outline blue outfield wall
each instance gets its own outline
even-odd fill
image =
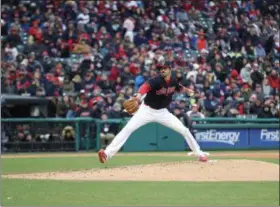
[[[195,118],[195,121],[200,121],[198,124],[194,125],[195,138],[203,149],[279,149],[280,121],[279,119],[264,119],[232,118],[209,118],[201,119]]]
[[[249,140],[249,131],[246,129],[212,129],[208,130],[199,130],[195,133],[195,137],[202,149],[228,149],[226,148],[233,149],[237,148],[241,149],[248,148]]]
[[[254,148],[278,148],[279,150],[279,140],[280,130],[278,129],[249,129],[249,147]]]
[[[217,129],[203,130],[199,130],[195,133],[195,137],[202,149],[279,149],[279,129],[267,129]]]

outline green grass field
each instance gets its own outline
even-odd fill
[[[104,205],[109,206],[146,206],[151,205],[162,206],[166,205],[179,206],[183,206],[198,205],[207,206],[211,205],[216,206],[261,206],[268,205],[279,206],[279,182],[166,182],[143,182],[137,181],[133,182],[123,181],[66,181],[13,179],[1,178],[1,206],[100,206]],[[177,156],[168,156],[167,152],[165,156],[151,155],[146,157],[144,153],[142,155],[118,156],[111,160],[106,166],[99,163],[95,154],[89,154],[88,156],[68,157],[20,158],[1,158],[2,175],[18,173],[25,173],[59,171],[80,170],[96,168],[110,168],[118,166],[143,164],[186,160],[191,158],[186,157],[184,153]],[[275,163],[279,163],[279,159],[271,158],[253,158],[259,160]]]

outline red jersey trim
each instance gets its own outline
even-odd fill
[[[143,95],[149,92],[151,89],[150,85],[148,83],[144,83],[144,85],[143,83],[138,91],[141,95]]]

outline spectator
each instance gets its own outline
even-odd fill
[[[253,97],[253,100],[251,100],[250,114],[256,115],[259,116],[259,115],[262,111],[262,103],[258,98],[257,100],[256,95],[254,99]]]
[[[63,82],[63,92],[65,95],[69,95],[74,93],[74,84],[71,80],[70,82],[70,78],[69,76],[65,76]]]
[[[273,90],[273,94],[275,94],[277,93],[275,92],[280,90],[280,79],[279,74],[277,74],[276,70],[272,70],[271,74],[268,76],[269,84]]]
[[[6,42],[7,43],[11,44],[11,45],[16,47],[17,46],[22,45],[22,43],[23,43],[21,38],[19,34],[20,30],[19,32],[19,29],[14,26],[13,25],[10,29],[10,33],[7,35]]]
[[[245,67],[242,68],[240,73],[240,77],[241,77],[243,83],[251,83],[251,76],[250,78],[251,72],[251,68],[250,64],[246,64]]]
[[[279,59],[278,59],[274,61],[273,69],[276,70],[276,71],[279,75],[280,71],[280,68]]]
[[[248,84],[244,84],[241,90],[242,94],[241,95],[244,99],[244,101],[249,101],[250,98],[252,94],[252,91],[249,85]]]
[[[114,137],[116,132],[114,131],[114,127],[110,127],[113,126],[109,123],[108,122],[108,115],[105,113],[104,112],[101,116],[101,120],[103,121],[101,125],[101,130],[100,134],[101,146],[103,148],[110,144]]]
[[[90,109],[88,105],[88,102],[86,100],[82,100],[80,103],[80,108],[77,110],[76,117],[83,117],[94,118],[94,114],[93,110]]]
[[[194,134],[193,125],[197,124],[196,123],[196,121],[193,121],[192,118],[205,118],[205,115],[203,113],[199,112],[199,105],[197,104],[192,104],[191,109],[191,110],[185,113],[184,120],[185,125],[189,128],[192,133]]]
[[[269,81],[267,77],[265,78],[264,79],[262,87],[263,89],[263,94],[265,98],[270,96],[271,94],[272,96],[272,88],[269,84]]]
[[[265,103],[262,109],[258,115],[258,118],[274,118],[274,117],[271,111],[270,105],[266,103],[266,105]]]
[[[129,37],[130,42],[134,42],[134,32],[133,34],[135,26],[135,21],[132,17],[128,17],[128,19],[127,17],[123,23],[123,27],[125,31],[124,33],[124,37]]]
[[[279,1],[272,0],[264,3],[257,1],[248,3],[210,1],[206,4],[180,0],[174,6],[170,6],[167,0],[159,2],[134,1],[122,2],[114,1],[110,2],[96,1],[69,1],[57,3],[53,1],[27,4],[24,0],[20,0],[17,4],[7,1],[3,2],[1,17],[1,34],[2,48],[1,65],[3,92],[21,94],[27,93],[31,96],[39,96],[62,99],[61,97],[71,95],[74,99],[66,110],[62,110],[61,101],[57,103],[61,111],[58,116],[65,117],[81,116],[86,114],[90,117],[101,117],[101,113],[110,114],[114,105],[118,103],[122,109],[121,101],[134,95],[144,81],[156,74],[155,65],[161,59],[171,65],[178,74],[177,78],[185,85],[194,89],[196,93],[186,99],[188,105],[197,102],[201,103],[201,109],[206,116],[227,116],[227,112],[231,110],[243,114],[251,111],[255,113],[257,108],[262,107],[262,100],[268,97],[276,103],[273,107],[277,107],[277,96],[279,92],[280,55],[279,38],[279,29],[276,23],[280,21],[278,14],[280,6]],[[250,97],[255,96],[261,101],[260,106],[249,104]],[[176,98],[186,96],[181,94],[175,97],[171,106],[178,107]],[[244,102],[239,98],[244,95]]]
[[[30,130],[30,126],[28,125],[18,125],[16,128],[16,132],[14,138],[13,136],[13,141],[18,142],[28,142],[32,141],[33,138],[31,133]]]
[[[83,25],[83,26],[89,23],[89,20],[90,18],[88,9],[84,8],[83,8],[81,13],[77,16],[78,24]],[[83,29],[84,31],[84,28]]]
[[[197,41],[197,47],[196,48],[200,51],[203,49],[207,49],[207,42],[205,38],[205,34],[202,32],[200,32],[199,35],[199,39]]]
[[[266,56],[266,53],[264,49],[261,44],[262,43],[259,43],[256,48],[256,54],[257,58],[262,57],[262,58]]]
[[[58,101],[57,108],[57,116],[61,118],[66,117],[67,117],[68,112],[71,108],[72,104],[72,101],[69,96],[64,96],[63,99]]]
[[[221,107],[220,103],[219,105],[219,100],[218,100],[214,97],[212,92],[211,91],[207,91],[209,92],[206,92],[206,99],[204,101],[204,106],[208,114],[206,115],[211,117],[216,116],[216,114]]]
[[[264,76],[259,70],[259,68],[257,64],[255,63],[254,63],[252,68],[253,70],[251,74],[252,83],[253,91],[256,87],[256,84],[262,84],[264,77]]]

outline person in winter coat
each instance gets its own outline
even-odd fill
[[[223,65],[219,63],[218,62],[215,66],[215,70],[214,72],[218,80],[223,81],[224,81],[227,76],[227,74],[229,71],[228,72],[224,66],[223,68]]]
[[[253,72],[251,73],[252,85],[253,90],[255,90],[256,84],[262,84],[264,77],[262,73],[260,72],[258,67],[256,66],[258,65],[254,65],[253,68]]]
[[[196,122],[192,120],[193,117],[198,118],[205,118],[205,115],[203,113],[199,112],[199,105],[197,104],[192,104],[191,109],[190,111],[189,109],[189,111],[185,113],[184,118],[184,122],[187,127],[191,129],[190,130],[193,134],[194,136],[194,131],[192,126],[196,124]]]
[[[199,39],[197,41],[197,50],[201,51],[203,49],[208,49],[207,46],[207,40],[205,38],[205,34],[202,32],[200,32],[199,35]]]
[[[214,98],[213,93],[211,91],[207,91],[206,95],[206,99],[204,101],[204,106],[205,110],[209,113],[209,116],[215,116],[216,110],[220,107],[219,102],[218,100]]]
[[[256,54],[257,58],[261,57],[265,57],[266,55],[265,49],[264,49],[260,43],[259,43],[255,49],[256,50]]]
[[[224,99],[225,99],[224,92],[221,87],[221,82],[218,80],[216,80],[214,87],[212,90],[213,96],[219,100],[219,103],[223,103]]]
[[[107,122],[108,118],[108,115],[105,113],[104,112],[101,116],[101,118],[103,122],[101,125],[100,139],[101,143],[101,147],[103,148],[107,146],[107,145],[111,143],[111,142],[115,136],[116,132],[113,130],[116,128],[112,127],[112,124]]]
[[[244,99],[244,101],[249,101],[249,99],[252,93],[252,91],[248,84],[244,84],[242,88],[241,87],[241,92],[242,96]]]
[[[257,101],[251,102],[250,110],[250,114],[259,115],[261,113],[262,109],[262,102],[258,99],[255,100]]]
[[[62,90],[63,88],[63,93],[68,94],[70,94],[74,92],[74,85],[73,83],[68,76],[65,76],[64,81],[63,79],[63,83]]]
[[[245,67],[242,68],[240,72],[240,76],[244,84],[245,83],[249,83],[251,79],[250,77],[251,71],[251,66],[250,64],[246,64]]]
[[[279,92],[280,88],[280,78],[276,71],[277,70],[272,70],[271,74],[268,76],[269,84],[272,88],[273,90],[273,94],[276,94],[277,89]]]
[[[234,52],[239,52],[240,51],[242,47],[242,43],[238,37],[239,36],[236,36],[231,40],[230,44],[231,50]]]
[[[235,83],[237,85],[240,86],[244,83],[243,82],[237,70],[234,69],[234,71],[233,69],[230,75],[230,85],[232,88]]]
[[[277,70],[275,71],[279,73],[280,73],[280,64],[278,59],[277,58],[274,62],[273,69]]]
[[[82,100],[80,103],[80,107],[77,111],[76,113],[76,117],[85,117],[98,118],[96,117],[95,116],[93,110],[89,108],[89,105],[87,101],[86,100]]]
[[[263,92],[264,97],[267,97],[271,95],[272,93],[272,88],[269,84],[269,79],[266,77],[263,82],[262,86]]]
[[[265,104],[262,109],[258,115],[258,118],[274,118],[274,116],[271,111],[270,105],[269,104]]]

